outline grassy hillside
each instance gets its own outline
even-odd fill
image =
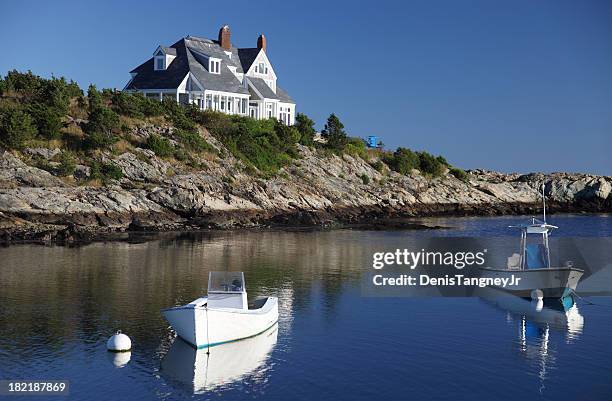
[[[91,85],[85,94],[76,83],[60,78],[43,79],[29,72],[12,71],[0,80],[0,147],[18,152],[26,148],[58,148],[62,151],[51,158],[52,164],[46,159],[33,157],[31,163],[59,175],[70,176],[78,164],[90,166],[92,180],[120,179],[122,175],[121,169],[109,162],[104,162],[103,153],[120,154],[138,147],[150,149],[158,156],[198,168],[197,155],[207,154],[211,157],[225,158],[201,136],[201,127],[205,129],[246,166],[248,173],[266,178],[272,176],[299,156],[297,144],[318,148],[322,155],[347,153],[363,158],[381,172],[386,167],[405,175],[416,169],[429,176],[438,176],[448,171],[459,178],[466,179],[466,173],[449,165],[443,157],[435,157],[426,152],[414,152],[406,148],[398,148],[395,152],[367,149],[363,140],[349,136],[338,118],[333,113],[328,119],[322,133],[328,142],[324,144],[313,141],[315,130],[313,121],[303,114],[298,114],[295,126],[288,127],[273,119],[259,120],[182,106],[173,101],[159,101],[114,90],[98,90]],[[134,135],[135,130],[146,124],[158,126],[173,126],[173,130],[151,135],[145,138]]]

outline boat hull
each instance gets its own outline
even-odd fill
[[[570,291],[575,291],[578,283],[584,272],[583,270],[569,267],[549,268],[518,270],[499,269],[485,267],[481,268],[481,277],[494,278],[520,278],[517,284],[511,287],[502,287],[492,286],[521,297],[531,297],[532,290],[541,290],[544,298],[560,298],[567,295]]]
[[[261,307],[257,309],[209,308],[205,305],[192,304],[163,310],[162,313],[180,338],[197,348],[205,348],[253,337],[265,331],[278,322],[278,301],[276,297],[269,297]]]

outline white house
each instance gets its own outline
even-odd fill
[[[286,92],[277,85],[277,76],[266,53],[266,38],[260,34],[255,48],[235,48],[230,41],[230,28],[226,25],[220,29],[217,41],[191,36],[187,36],[169,47],[159,45],[151,58],[130,72],[132,78],[123,90],[133,92],[140,92],[149,97],[160,99],[170,98],[184,104],[193,103],[201,109],[210,109],[230,114],[244,115],[259,119],[276,118],[288,125],[293,125],[295,120],[296,105]]]

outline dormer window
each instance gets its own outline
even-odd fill
[[[153,57],[154,67],[153,65],[155,71],[159,71],[166,70],[175,58],[176,56],[176,49],[162,46],[158,46],[158,47],[154,53]]]
[[[220,67],[221,61],[220,59],[216,59],[210,58],[209,61],[209,72],[215,74],[220,74]]]

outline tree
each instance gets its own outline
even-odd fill
[[[324,128],[322,132],[322,136],[327,139],[327,147],[338,153],[343,152],[348,142],[348,136],[344,130],[344,126],[333,112],[328,118]]]
[[[5,106],[0,109],[0,141],[5,147],[19,149],[23,147],[25,141],[33,137],[37,132],[36,127],[30,116],[20,108],[15,106]]]
[[[314,138],[316,130],[314,129],[315,122],[303,113],[297,113],[295,120],[295,128],[299,131],[300,135],[299,143],[303,145],[310,146],[314,146]]]
[[[106,106],[103,102],[102,96],[94,85],[90,85],[88,91],[88,97],[89,109],[88,122],[84,125],[84,130],[86,134],[85,143],[85,147],[90,149],[97,148],[103,148],[108,146],[116,141],[116,137],[113,131],[119,128],[119,116],[113,110]]]

